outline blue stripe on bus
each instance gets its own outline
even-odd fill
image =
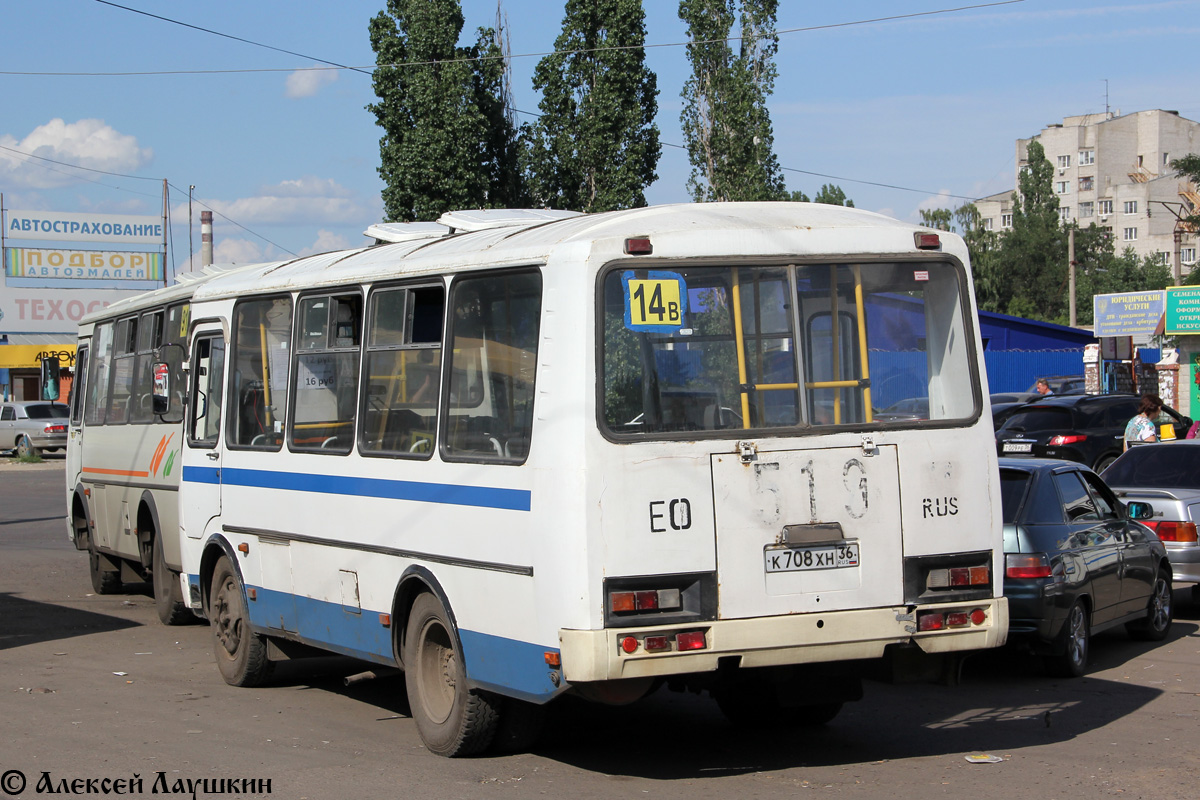
[[[304,642],[334,652],[382,664],[394,664],[391,628],[382,626],[378,611],[351,609],[342,604],[256,587],[256,599],[247,603],[252,624],[260,631],[278,633],[283,626]],[[562,690],[549,679],[550,670],[545,661],[545,652],[559,652],[558,649],[474,631],[460,630],[464,667],[471,682],[481,688],[536,702],[545,702]]]
[[[343,476],[333,475],[207,467],[186,467],[181,475],[184,482],[215,484],[401,500],[522,511],[529,511],[531,507],[531,492],[527,490]]]

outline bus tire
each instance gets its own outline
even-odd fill
[[[222,556],[215,565],[209,598],[208,616],[210,620],[216,661],[223,678],[230,685],[248,687],[261,685],[268,680],[273,670],[273,663],[269,658],[265,638],[253,632],[249,618],[242,583],[226,556]]]
[[[90,577],[93,589],[96,594],[103,595],[114,594],[120,591],[122,587],[121,574],[119,570],[108,570],[104,568],[108,559],[100,554],[90,540],[88,545]]]
[[[157,614],[163,625],[180,625],[195,618],[183,601],[178,574],[168,568],[166,564],[160,535],[155,535],[152,540],[152,584]]]
[[[449,757],[469,756],[485,750],[492,742],[499,721],[497,699],[490,694],[469,689],[457,637],[447,612],[432,594],[422,593],[416,599],[409,614],[403,650],[407,693],[412,715],[423,743],[434,754]]]

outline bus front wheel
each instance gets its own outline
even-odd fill
[[[496,699],[485,693],[468,689],[462,656],[453,627],[444,608],[432,594],[425,593],[418,596],[409,615],[403,651],[407,694],[413,717],[422,740],[430,752],[447,757],[467,756],[483,751],[492,743],[499,719]]]
[[[226,557],[222,556],[216,564],[211,585],[209,614],[216,661],[223,678],[230,686],[261,686],[270,676],[274,666],[268,657],[266,639],[253,632],[247,610],[241,581]]]

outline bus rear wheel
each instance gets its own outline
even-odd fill
[[[94,592],[101,595],[114,594],[120,591],[122,587],[121,574],[119,570],[104,569],[108,564],[108,559],[97,551],[93,543],[89,542],[88,549],[90,578]]]
[[[160,535],[154,535],[152,542],[152,583],[156,609],[160,621],[166,625],[179,625],[191,619],[192,615],[183,600],[178,573],[173,572],[166,564]]]
[[[223,678],[230,685],[247,687],[261,685],[269,678],[273,670],[273,662],[269,659],[265,638],[253,632],[247,610],[241,581],[226,557],[222,556],[216,564],[211,585],[208,616],[213,639],[215,658]]]
[[[442,604],[431,594],[425,593],[418,596],[410,612],[403,649],[407,694],[412,714],[422,741],[431,752],[448,757],[468,756],[485,750],[492,742],[499,719],[496,697],[468,688],[462,656],[453,627]]]

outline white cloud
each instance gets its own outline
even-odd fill
[[[263,262],[271,260],[265,253],[262,246],[256,242],[244,239],[219,238],[214,244],[214,263],[222,264],[224,263],[247,264]]]
[[[370,205],[359,201],[351,190],[330,179],[305,176],[298,179],[284,181],[271,186],[260,187],[255,195],[231,200],[204,198],[193,210],[197,218],[200,209],[209,208],[241,225],[249,227],[268,225],[289,226],[332,226],[344,224],[365,226],[378,215]],[[175,219],[187,219],[187,205],[185,201],[176,205],[172,212]],[[213,223],[223,224],[219,215]]]
[[[327,230],[320,229],[316,241],[309,247],[304,248],[299,255],[308,255],[333,251],[349,249],[350,245],[347,239],[343,236]]]
[[[289,74],[286,80],[285,93],[287,97],[292,98],[310,97],[316,94],[325,86],[334,82],[338,79],[338,70],[331,68],[325,68],[315,65],[314,68],[297,70]]]
[[[63,165],[70,164],[108,172],[133,173],[154,158],[152,149],[139,147],[136,137],[118,132],[99,119],[84,119],[70,124],[58,118],[36,128],[21,141],[10,135],[0,135],[0,145],[51,161],[19,155],[8,150],[0,150],[0,181],[19,188],[49,189],[66,186],[93,179],[92,175]]]

